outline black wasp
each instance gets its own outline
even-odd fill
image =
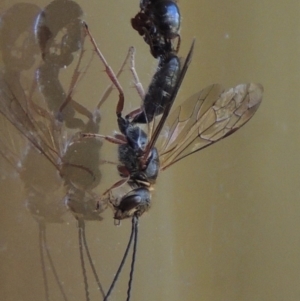
[[[180,36],[179,34],[181,18],[179,9],[176,1],[168,0],[140,0],[140,12],[133,18],[131,20],[132,27],[141,35],[149,46],[152,54],[155,58],[168,56],[168,54],[174,51],[177,53],[180,45]],[[173,47],[173,39],[177,39],[177,44],[175,48]]]
[[[218,84],[211,85],[192,96],[170,114],[171,108],[191,60],[194,46],[193,42],[184,64],[171,77],[172,83],[167,101],[163,107],[156,103],[156,99],[151,98],[151,89],[159,89],[156,85],[165,83],[170,78],[156,75],[161,69],[155,74],[144,100],[148,97],[153,103],[149,107],[143,104],[138,114],[134,111],[122,118],[122,113],[124,105],[124,95],[120,85],[91,36],[90,36],[97,52],[106,66],[106,70],[109,76],[115,84],[120,94],[116,110],[118,126],[121,134],[116,133],[113,137],[93,134],[83,134],[83,137],[99,137],[119,145],[118,150],[119,162],[118,171],[122,179],[114,184],[104,192],[101,200],[105,199],[112,207],[114,211],[114,219],[118,221],[132,217],[132,230],[128,245],[121,263],[105,299],[109,296],[121,271],[130,246],[133,240],[134,245],[129,284],[127,294],[127,300],[129,300],[136,252],[138,219],[151,205],[151,193],[159,172],[166,169],[180,160],[232,134],[250,120],[258,108],[262,100],[263,88],[260,84],[241,84],[233,88],[225,90]],[[114,190],[127,184],[128,192],[117,196],[113,195]],[[148,131],[147,135],[139,123],[146,123]],[[160,120],[153,118],[161,114]]]
[[[160,63],[156,72],[153,77],[148,89],[147,93],[141,98],[143,99],[141,107],[133,111],[126,116],[126,119],[132,119],[132,123],[141,123],[145,124],[151,122],[155,116],[161,115],[170,102],[172,93],[180,77],[182,69],[183,64],[181,60],[179,59],[175,53],[170,53],[167,59]]]
[[[136,123],[146,123],[151,122],[154,117],[163,113],[164,109],[168,105],[173,89],[174,89],[181,72],[182,63],[177,55],[180,44],[180,37],[179,33],[180,27],[180,13],[176,1],[164,0],[140,0],[140,12],[131,20],[132,26],[135,29],[143,36],[146,43],[150,45],[151,52],[154,57],[159,59],[158,69],[153,78],[146,95],[144,95],[141,108],[131,113],[132,121]],[[176,48],[173,47],[173,41],[176,37],[178,41]]]

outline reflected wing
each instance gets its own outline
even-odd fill
[[[14,176],[19,173],[20,167],[19,163],[22,152],[22,147],[24,147],[24,140],[10,123],[0,114],[0,167],[1,165],[0,174],[1,178],[6,178],[6,176],[10,174]],[[14,173],[10,172],[14,171]]]
[[[54,119],[49,114],[49,113],[33,103],[34,102],[29,102],[21,86],[17,81],[14,85],[9,85],[1,76],[0,81],[0,112],[21,134],[24,137],[29,141],[58,169],[57,163],[60,154],[57,150],[62,146],[57,144],[60,140],[53,136],[56,126]]]
[[[163,141],[159,151],[161,160],[161,170],[165,169],[181,159],[214,143],[232,134],[247,122],[254,114],[262,101],[263,87],[259,84],[241,84],[225,91],[219,84],[211,85],[189,98],[180,106],[175,111],[171,113],[166,122],[167,132],[167,138]]]

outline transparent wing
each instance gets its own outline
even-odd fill
[[[27,99],[24,92],[19,84],[11,85],[8,84],[3,77],[0,77],[0,112],[21,134],[24,137],[34,145],[40,152],[44,154],[53,165],[58,169],[59,154],[57,150],[61,148],[59,136],[60,135],[53,135],[56,131],[56,126],[54,120],[47,111],[44,110]]]
[[[211,85],[189,98],[169,115],[165,125],[166,133],[167,138],[163,140],[159,148],[161,163],[161,169],[163,170],[180,160],[191,154],[200,150],[232,134],[252,118],[262,101],[263,89],[262,85],[250,83],[251,84],[241,84],[225,91],[219,84]]]
[[[14,129],[6,119],[0,114],[0,167],[1,165],[0,174],[1,178],[4,179],[8,176],[15,177],[19,171],[19,167],[18,163],[20,159],[20,150],[24,143],[20,135],[13,134]]]

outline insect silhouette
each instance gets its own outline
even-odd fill
[[[145,41],[150,47],[151,54],[156,58],[163,57],[161,58],[167,57],[170,52],[178,52],[180,45],[180,36],[179,34],[181,19],[179,8],[176,1],[168,0],[140,0],[140,12],[133,18],[131,20],[132,27],[143,37]],[[173,44],[175,39],[177,39],[177,44],[175,48]]]
[[[34,31],[35,39],[40,49],[42,60],[35,72],[35,78],[49,110],[69,128],[78,129],[84,129],[85,125],[82,117],[90,118],[90,113],[84,107],[72,99],[72,93],[76,83],[80,80],[82,73],[76,71],[73,76],[73,81],[70,85],[70,90],[66,92],[60,81],[61,73],[73,63],[77,54],[83,47],[84,40],[81,20],[83,12],[80,6],[76,3],[72,1],[62,3],[62,2],[55,0],[45,7],[42,12],[37,17],[34,26]],[[63,18],[57,18],[56,22],[52,22],[59,12],[63,11],[73,12],[68,14]],[[80,54],[80,59],[77,61],[79,66],[84,54]],[[81,115],[79,118],[77,112]]]
[[[132,241],[134,241],[130,275],[127,294],[127,301],[130,297],[136,252],[138,225],[138,218],[151,207],[151,192],[159,173],[184,158],[211,145],[232,134],[252,118],[261,103],[263,94],[263,87],[257,83],[241,84],[229,89],[225,90],[218,84],[212,84],[184,101],[180,106],[170,113],[178,91],[191,61],[194,47],[194,41],[182,67],[171,77],[174,81],[171,87],[169,96],[165,106],[160,106],[150,96],[148,100],[153,100],[153,106],[142,105],[142,112],[144,119],[140,120],[132,112],[122,118],[124,103],[124,95],[122,88],[100,52],[94,40],[93,41],[95,48],[105,65],[107,73],[115,84],[119,92],[119,99],[116,110],[118,127],[121,133],[117,133],[113,136],[98,135],[85,133],[81,136],[85,138],[96,138],[105,139],[118,145],[118,156],[119,164],[117,168],[122,179],[114,184],[104,192],[101,199],[109,202],[114,212],[114,218],[118,224],[121,219],[132,218],[132,232],[125,253],[115,277],[104,300],[107,300],[111,293],[125,261]],[[124,185],[128,186],[128,192],[117,196],[113,195],[114,190]],[[155,89],[158,81],[155,74],[150,86]],[[142,128],[141,123],[147,123],[148,134]],[[163,82],[163,76],[159,79]],[[161,115],[160,119],[155,117]]]

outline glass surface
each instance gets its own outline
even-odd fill
[[[299,148],[299,130],[300,34],[300,1],[227,1],[179,1],[182,19],[180,55],[185,57],[195,36],[196,42],[193,58],[174,106],[210,84],[219,83],[227,87],[249,82],[261,83],[264,87],[263,103],[251,121],[232,136],[181,161],[160,174],[152,199],[152,208],[140,218],[138,248],[131,300],[227,300],[236,301],[259,300],[263,301],[299,300],[300,248],[299,230],[300,226]],[[0,122],[1,174],[0,294],[2,300],[103,300],[100,285],[107,291],[123,255],[130,234],[131,222],[125,219],[118,228],[114,224],[110,207],[99,215],[94,212],[95,197],[86,210],[87,219],[79,223],[65,205],[66,188],[62,179],[42,153],[30,153],[26,139],[1,116]],[[119,70],[130,46],[136,47],[136,68],[145,90],[156,69],[156,62],[142,38],[131,28],[130,20],[139,10],[139,1],[77,1],[78,7],[72,2],[61,0],[51,24],[59,24],[72,13],[82,14],[106,59],[114,70]],[[0,4],[1,12],[1,65],[11,72],[7,76],[16,98],[30,98],[30,90],[36,70],[42,63],[39,47],[21,48],[28,35],[25,29],[32,33],[35,17],[43,10],[47,14],[51,2],[45,1],[20,2],[3,0]],[[80,168],[75,175],[70,165],[64,172],[75,181],[85,179],[98,197],[119,178],[115,165],[101,164],[100,160],[117,161],[116,146],[105,142],[83,150],[79,165],[90,168]],[[103,92],[110,83],[98,58],[93,53],[92,47],[86,37],[84,58],[79,72],[85,76],[76,86],[72,95],[77,102],[93,112]],[[115,89],[100,110],[99,134],[112,135],[117,128],[115,113],[118,94]],[[46,80],[54,83],[49,92],[49,100],[62,95],[59,84],[67,92],[80,52],[76,51],[72,62],[59,71],[59,76],[53,77],[47,73]],[[119,79],[125,91],[125,113],[139,106],[140,101],[127,66]],[[125,299],[129,272],[129,259],[110,299],[115,300]],[[93,184],[88,183],[91,169],[99,173]],[[44,91],[35,89],[34,100],[42,101]],[[82,205],[78,196],[73,194],[73,209]],[[16,65],[6,54],[21,58]],[[66,31],[61,31],[55,41],[62,40]],[[93,269],[88,259],[85,241],[93,263]],[[75,116],[86,122],[88,118],[79,113]],[[68,141],[65,135],[61,143]],[[67,128],[68,133],[77,132]]]

